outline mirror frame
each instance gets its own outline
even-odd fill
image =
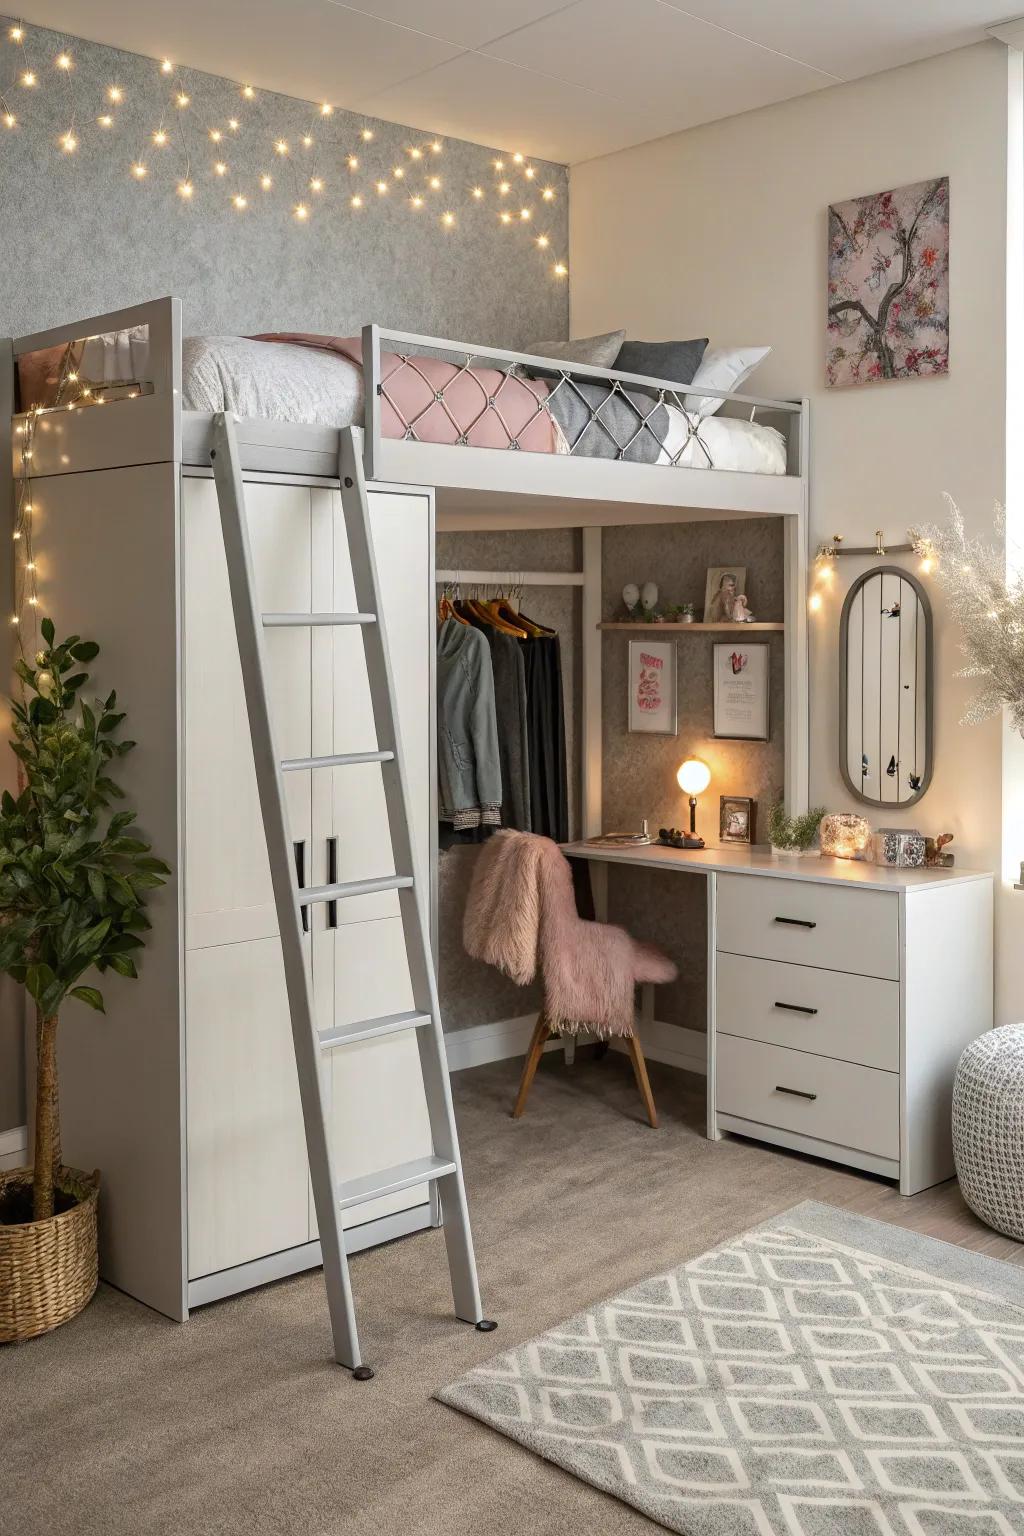
[[[904,810],[918,802],[928,790],[933,776],[934,760],[934,657],[932,609],[928,595],[922,583],[911,573],[897,565],[879,565],[865,571],[853,581],[844,599],[839,628],[839,758],[842,777],[847,788],[862,803],[881,809]],[[924,725],[925,770],[920,787],[907,798],[889,802],[868,796],[851,779],[848,768],[848,637],[850,613],[855,598],[867,581],[885,575],[897,576],[911,586],[915,593],[925,622]]]

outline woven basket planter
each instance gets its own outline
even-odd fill
[[[62,1167],[57,1186],[65,1195],[76,1197],[76,1205],[50,1218],[16,1225],[0,1225],[0,1343],[23,1341],[49,1331],[74,1317],[84,1308],[96,1290],[98,1275],[97,1242],[97,1207],[100,1176]],[[11,1184],[31,1185],[32,1170],[23,1168],[0,1174],[0,1197]]]

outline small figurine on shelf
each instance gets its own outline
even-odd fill
[[[925,866],[930,867],[949,867],[953,866],[955,855],[943,851],[953,839],[953,833],[944,833],[935,838],[927,837],[925,841]]]
[[[748,600],[745,593],[738,593],[734,599],[731,618],[734,623],[754,623],[754,617],[748,606]]]
[[[622,588],[622,598],[628,619],[634,619],[640,599],[640,589],[635,583],[629,582]]]

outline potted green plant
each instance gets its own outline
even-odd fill
[[[768,838],[774,854],[792,857],[800,857],[812,853],[820,823],[825,813],[825,807],[816,807],[801,815],[789,817],[783,801],[778,801],[770,810],[768,821]]]
[[[0,1173],[0,1319],[0,1342],[31,1337],[73,1317],[91,1299],[97,1280],[96,1214],[99,1178],[64,1166],[61,1154],[56,1046],[59,1015],[68,997],[103,1013],[103,995],[86,977],[92,969],[132,979],[148,922],[144,910],[149,892],[164,883],[170,869],[131,828],[135,811],[110,807],[125,796],[112,774],[135,743],[117,739],[123,719],[114,692],[90,705],[80,698],[99,645],[74,634],[57,644],[52,620],[41,624],[43,643],[32,667],[22,658],[15,667],[23,685],[21,698],[12,702],[13,750],[19,761],[20,792],[0,797],[0,969],[24,987],[36,1008],[36,1077],[33,1168]]]

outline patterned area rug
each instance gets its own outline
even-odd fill
[[[462,1377],[436,1395],[676,1532],[693,1536],[1020,1536],[1024,1531],[1024,1272],[1010,1265],[810,1201],[671,1272],[642,1283]]]

